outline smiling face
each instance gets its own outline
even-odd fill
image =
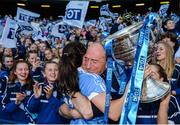
[[[93,43],[92,45],[88,47],[87,51],[83,58],[83,62],[82,65],[83,69],[87,71],[88,72],[99,74],[101,74],[105,71],[106,65],[106,60],[105,53],[104,49],[100,43]]]
[[[46,60],[51,60],[53,58],[53,54],[51,50],[47,49],[49,50],[45,50],[44,54],[45,52],[45,56]]]
[[[18,80],[19,80],[20,83],[26,83],[27,79],[29,75],[29,68],[28,64],[24,62],[21,62],[17,64],[16,67],[14,74],[16,75]]]
[[[28,60],[31,65],[33,65],[33,64],[36,60],[38,56],[37,53],[29,53],[29,57]]]
[[[44,73],[46,78],[48,82],[49,83],[53,83],[58,79],[58,75],[59,71],[58,66],[56,63],[47,63],[45,67],[45,69]]]
[[[10,57],[7,56],[5,57],[4,58],[4,62],[3,62],[5,66],[6,67],[10,69],[13,67],[14,62],[13,57],[8,56]]]

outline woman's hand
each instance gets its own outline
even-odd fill
[[[48,85],[42,90],[44,90],[46,94],[46,98],[49,99],[51,97],[53,90],[53,85]]]
[[[37,83],[35,83],[35,85],[33,87],[34,94],[35,98],[39,98],[41,96],[42,90],[42,86]]]
[[[150,76],[152,71],[151,70],[150,65],[147,64],[144,71],[144,80],[147,79],[148,76]]]

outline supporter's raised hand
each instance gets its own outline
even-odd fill
[[[53,90],[53,86],[52,85],[48,85],[42,90],[44,90],[46,94],[46,98],[49,99],[51,97]]]
[[[35,83],[33,87],[34,94],[35,98],[39,98],[41,96],[42,90],[42,86],[37,83]]]
[[[31,69],[36,70],[36,68],[40,67],[40,61],[39,57],[33,62],[32,67],[33,68]]]

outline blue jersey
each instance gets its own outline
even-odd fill
[[[80,68],[78,69],[79,73],[79,85],[81,93],[85,96],[90,100],[96,96],[100,94],[105,92],[106,90],[105,83],[103,79],[98,75],[90,73],[85,72],[82,68]],[[87,119],[75,119],[71,120],[71,124],[103,124],[103,116],[101,117],[96,117],[91,119],[85,120]]]

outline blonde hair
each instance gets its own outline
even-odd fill
[[[171,78],[175,67],[175,63],[173,57],[173,50],[171,46],[167,43],[163,42],[159,42],[158,44],[163,44],[164,47],[166,52],[166,57],[164,61],[160,63],[158,63],[162,66],[166,73],[169,79],[170,78]]]

